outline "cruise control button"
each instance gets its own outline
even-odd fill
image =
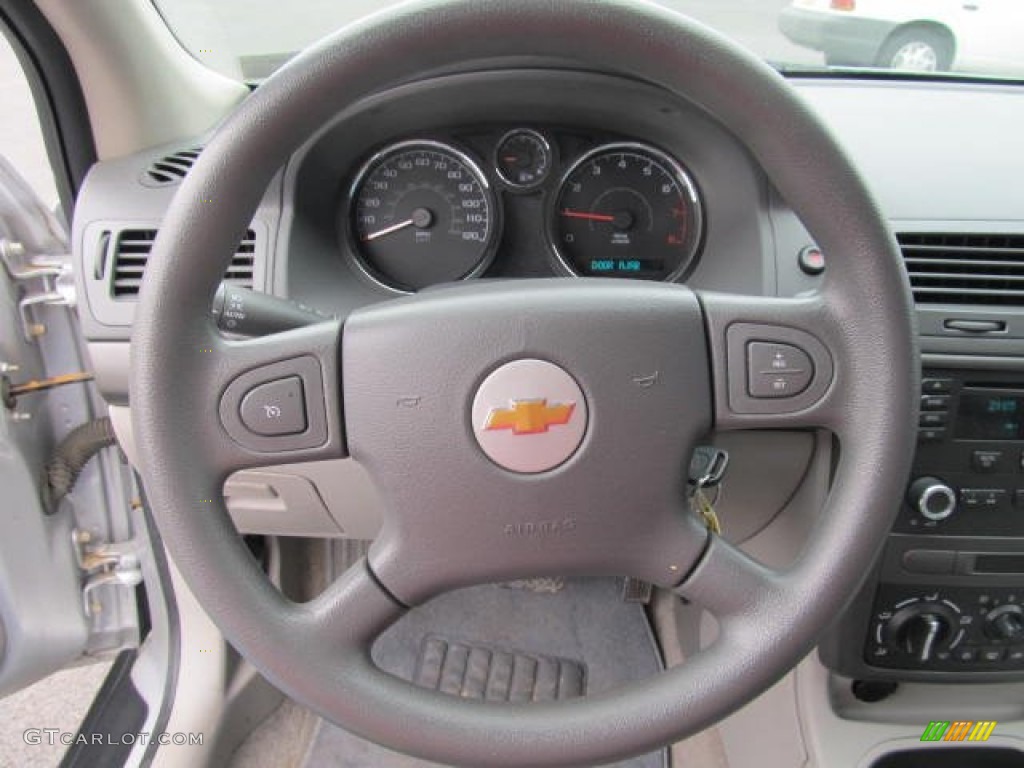
[[[297,376],[291,376],[256,386],[243,397],[240,407],[240,418],[245,427],[257,435],[268,436],[278,436],[298,434],[306,430],[307,422],[305,402],[302,380]]]
[[[766,342],[750,342],[747,346],[748,378],[748,392],[752,398],[786,398],[795,396],[806,390],[810,384],[814,373],[814,367],[810,357],[804,350],[789,344]]]

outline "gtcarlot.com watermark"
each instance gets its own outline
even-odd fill
[[[30,728],[23,731],[23,740],[28,745],[83,745],[87,746],[142,745],[157,744],[161,746],[203,746],[203,733],[167,732],[155,733],[145,732],[118,734],[106,733],[75,733],[53,728]]]

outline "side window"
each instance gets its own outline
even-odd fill
[[[47,156],[35,106],[28,83],[19,61],[6,37],[0,33],[0,104],[4,104],[4,114],[0,122],[0,154],[27,182],[47,208],[52,209],[57,205],[58,197],[52,171]]]

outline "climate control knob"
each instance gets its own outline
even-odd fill
[[[885,631],[887,644],[899,653],[907,655],[923,663],[931,661],[937,653],[948,650],[958,641],[959,613],[950,608],[950,604],[920,600],[915,600],[896,612],[886,626]]]
[[[925,518],[935,521],[941,521],[951,516],[956,510],[957,500],[955,491],[936,477],[922,477],[915,480],[908,489],[907,498],[908,504]]]
[[[918,660],[924,662],[929,661],[934,655],[935,651],[942,647],[950,634],[950,625],[941,615],[930,613],[924,613],[913,617],[902,627],[897,638],[897,642],[901,649]]]
[[[1024,609],[1014,604],[998,606],[985,616],[985,632],[995,640],[1016,641],[1024,640]]]

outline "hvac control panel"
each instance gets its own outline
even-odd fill
[[[890,668],[929,669],[952,671],[1024,669],[1024,589],[949,587],[928,591],[900,586],[883,585],[876,594],[865,651],[865,661],[871,665]]]

